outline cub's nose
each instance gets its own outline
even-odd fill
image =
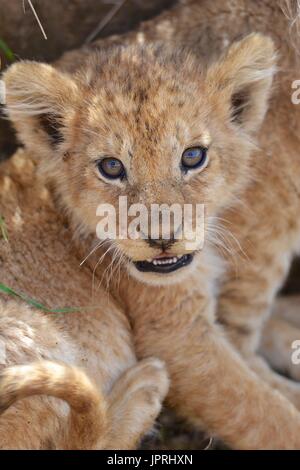
[[[158,248],[165,252],[166,251],[175,243],[175,238],[173,233],[168,239],[159,238],[157,239],[150,238],[150,237],[146,239],[146,242],[153,248]]]

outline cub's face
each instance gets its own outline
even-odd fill
[[[76,220],[84,229],[95,233],[108,251],[125,264],[131,274],[146,282],[157,284],[177,282],[190,273],[197,263],[197,254],[209,239],[214,219],[224,207],[229,207],[246,184],[250,174],[253,139],[265,115],[274,69],[274,52],[272,43],[268,38],[258,35],[251,35],[239,43],[234,44],[219,61],[206,68],[186,53],[173,54],[157,46],[146,49],[131,47],[111,50],[92,56],[87,66],[74,77],[64,74],[47,65],[32,63],[19,63],[10,68],[4,77],[7,89],[7,109],[25,145],[43,159],[44,170],[54,182],[66,205],[72,212]]]

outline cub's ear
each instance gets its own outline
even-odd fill
[[[208,70],[206,82],[210,92],[210,97],[216,107],[221,113],[225,111],[225,118],[229,116],[231,121],[242,128],[246,132],[253,133],[257,131],[263,120],[267,110],[273,77],[276,71],[276,55],[273,42],[269,37],[259,34],[251,34],[240,41],[233,44],[218,62],[212,65]],[[220,100],[220,94],[223,99]],[[219,103],[215,102],[219,99]]]
[[[19,135],[22,142],[28,147],[34,147],[34,143],[44,148],[49,146],[54,147],[64,140],[63,129],[72,115],[78,94],[77,85],[69,76],[60,72],[50,65],[35,62],[25,61],[12,65],[4,74],[3,78],[5,86],[5,100],[6,113],[13,123]]]

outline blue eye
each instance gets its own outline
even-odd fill
[[[181,161],[182,167],[185,171],[198,168],[204,165],[206,161],[207,157],[207,149],[202,147],[194,147],[188,149],[183,153]]]
[[[111,157],[107,157],[97,162],[97,166],[99,170],[100,173],[105,177],[109,179],[121,179],[125,177],[125,169],[121,161],[117,159]]]

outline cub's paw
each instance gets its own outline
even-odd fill
[[[107,448],[112,449],[132,449],[136,447],[145,434],[149,433],[153,427],[155,420],[161,411],[162,403],[168,392],[169,384],[169,379],[164,365],[159,359],[151,358],[140,362],[125,372],[116,383],[109,397],[109,414],[111,421],[111,431]]]

